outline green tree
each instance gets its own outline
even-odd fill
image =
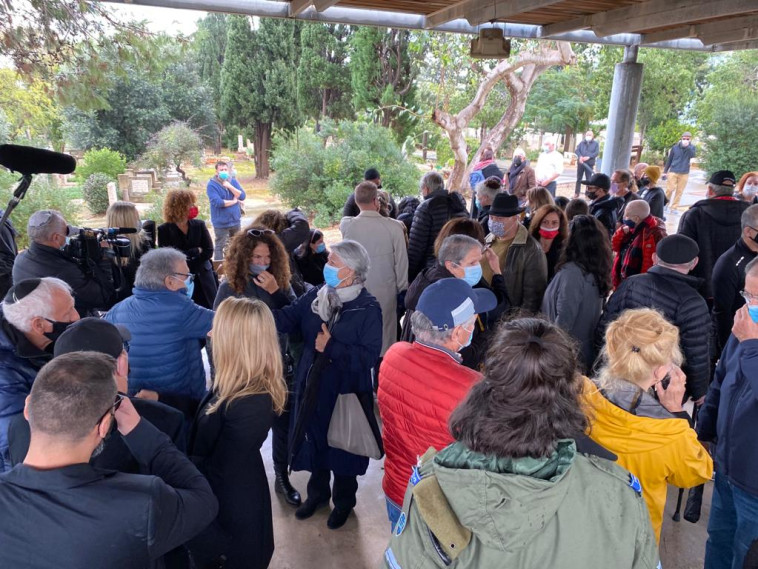
[[[346,118],[352,116],[353,112],[351,101],[352,96],[350,70],[347,65],[349,41],[354,31],[348,25],[313,23],[303,25],[301,32],[301,49],[297,80],[298,95],[300,108],[305,115],[318,121],[326,117],[334,119]]]
[[[190,181],[187,177],[182,165],[190,164],[199,165],[201,161],[202,147],[202,137],[185,123],[176,122],[161,129],[151,140],[144,155],[140,158],[140,162],[159,171],[172,167],[181,174],[183,180],[189,185]]]
[[[105,213],[109,205],[109,199],[107,191],[107,184],[112,181],[108,175],[103,173],[92,173],[85,181],[83,187],[83,195],[88,207],[93,214],[99,215]]]
[[[29,78],[25,81],[19,73],[11,69],[0,69],[0,107],[4,112],[8,128],[8,139],[22,144],[47,146],[48,144],[59,150],[64,149],[61,130],[62,122],[60,107],[52,96],[50,86],[39,79]]]
[[[218,117],[218,112],[221,107],[221,72],[224,62],[226,47],[228,19],[227,14],[209,13],[202,19],[198,21],[198,28],[193,39],[193,44],[195,56],[199,69],[200,78],[211,88],[213,95],[214,107],[217,117],[216,128],[215,153],[220,154],[224,129],[222,121]]]
[[[705,136],[705,166],[708,172],[726,169],[733,171],[738,178],[746,172],[755,170],[758,163],[758,147],[754,142],[758,137],[758,97],[751,93],[740,93],[731,98],[724,98],[719,105],[713,108],[708,119],[702,122]]]
[[[403,109],[415,107],[415,78],[417,74],[416,61],[411,46],[411,33],[405,30],[367,27],[360,27],[354,35],[351,41],[350,71],[354,105],[357,110],[378,111],[380,126],[392,128],[402,141],[406,136],[410,117]]]
[[[107,148],[95,149],[86,152],[80,161],[78,161],[75,173],[82,180],[87,180],[91,174],[100,173],[107,175],[111,180],[115,181],[119,175],[125,172],[127,163],[126,158],[120,153]]]
[[[683,123],[676,119],[669,119],[650,128],[647,135],[647,143],[650,149],[656,153],[665,154],[675,144],[679,141],[683,132],[688,131],[695,137],[697,134],[696,130],[691,124]]]
[[[272,132],[274,128],[292,129],[302,121],[297,106],[295,74],[291,70],[298,65],[299,28],[297,23],[287,20],[261,19],[257,29],[253,30],[249,18],[242,16],[231,16],[228,28],[227,45],[221,76],[221,115],[225,122],[240,127],[254,127],[256,177],[268,178],[270,170],[269,164]]]

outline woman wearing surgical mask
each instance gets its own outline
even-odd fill
[[[172,190],[166,196],[163,206],[163,217],[165,222],[157,227],[158,247],[172,247],[185,253],[190,272],[196,275],[195,286],[192,296],[193,302],[208,309],[213,305],[218,285],[211,261],[214,249],[210,233],[204,221],[197,218],[198,212],[195,194],[188,190]]]
[[[362,411],[374,437],[379,434],[374,415],[372,369],[377,364],[382,346],[383,330],[380,304],[364,287],[370,262],[366,249],[354,240],[344,240],[333,245],[324,269],[325,285],[318,289],[312,289],[289,306],[272,311],[280,334],[299,333],[303,340],[303,350],[296,368],[293,402],[294,421],[290,451],[290,468],[296,471],[305,470],[311,473],[307,488],[307,498],[295,513],[297,519],[304,520],[311,517],[319,509],[328,507],[330,500],[335,504],[326,523],[328,529],[338,529],[344,525],[356,504],[357,478],[367,472],[369,457],[344,450],[347,434],[339,420],[332,426],[332,417],[344,417],[344,413],[335,414],[338,403],[361,403],[352,416],[357,423]]]
[[[532,217],[532,221],[529,230],[530,235],[539,242],[546,257],[548,274],[548,284],[552,279],[555,273],[555,268],[559,260],[568,236],[568,223],[565,214],[557,205],[544,205],[537,210]]]
[[[258,226],[250,226],[235,235],[229,243],[224,261],[225,279],[220,286],[214,304],[214,310],[227,298],[231,297],[259,299],[272,310],[286,306],[296,299],[290,284],[289,258],[283,245],[273,230]],[[275,476],[275,489],[291,505],[298,506],[301,502],[299,493],[289,483],[287,463],[290,415],[288,402],[282,414],[274,420],[273,429],[272,451]],[[285,334],[278,334],[283,363],[285,380],[290,388],[294,377],[294,361],[290,351],[289,337]],[[255,349],[253,345],[245,349]]]
[[[594,381],[585,380],[584,397],[591,423],[588,433],[593,440],[618,456],[617,462],[639,480],[656,537],[659,541],[668,483],[685,489],[710,481],[713,471],[713,462],[690,425],[688,413],[682,408],[686,378],[680,367],[683,359],[679,344],[679,330],[654,309],[643,308],[626,311],[608,327],[605,336],[606,343],[603,354],[604,364]]]
[[[740,179],[736,187],[736,195],[748,203],[758,203],[758,171],[746,172]]]
[[[304,280],[308,283],[314,286],[319,286],[324,283],[323,268],[327,261],[329,253],[325,243],[323,233],[317,229],[311,229],[308,241],[296,249],[294,256],[298,268]]]

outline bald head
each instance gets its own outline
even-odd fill
[[[650,206],[645,200],[640,199],[629,202],[625,210],[625,217],[630,219],[639,218],[639,219],[634,221],[638,222],[647,218],[650,214]]]
[[[640,162],[635,166],[633,171],[634,175],[635,178],[639,180],[642,177],[645,170],[649,165],[649,164],[642,162]]]

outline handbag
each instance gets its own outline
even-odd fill
[[[376,437],[360,401],[355,393],[339,394],[332,414],[327,435],[327,440],[330,447],[337,448],[356,455],[368,457],[377,460],[383,456],[383,451]]]

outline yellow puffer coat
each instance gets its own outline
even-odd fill
[[[713,472],[713,463],[709,454],[697,439],[696,432],[691,428],[686,420],[677,418],[664,419],[636,416],[615,405],[605,398],[594,383],[585,378],[584,397],[591,423],[589,435],[593,440],[618,456],[618,463],[639,478],[656,538],[659,542],[668,483],[683,488],[693,487],[710,480]]]

